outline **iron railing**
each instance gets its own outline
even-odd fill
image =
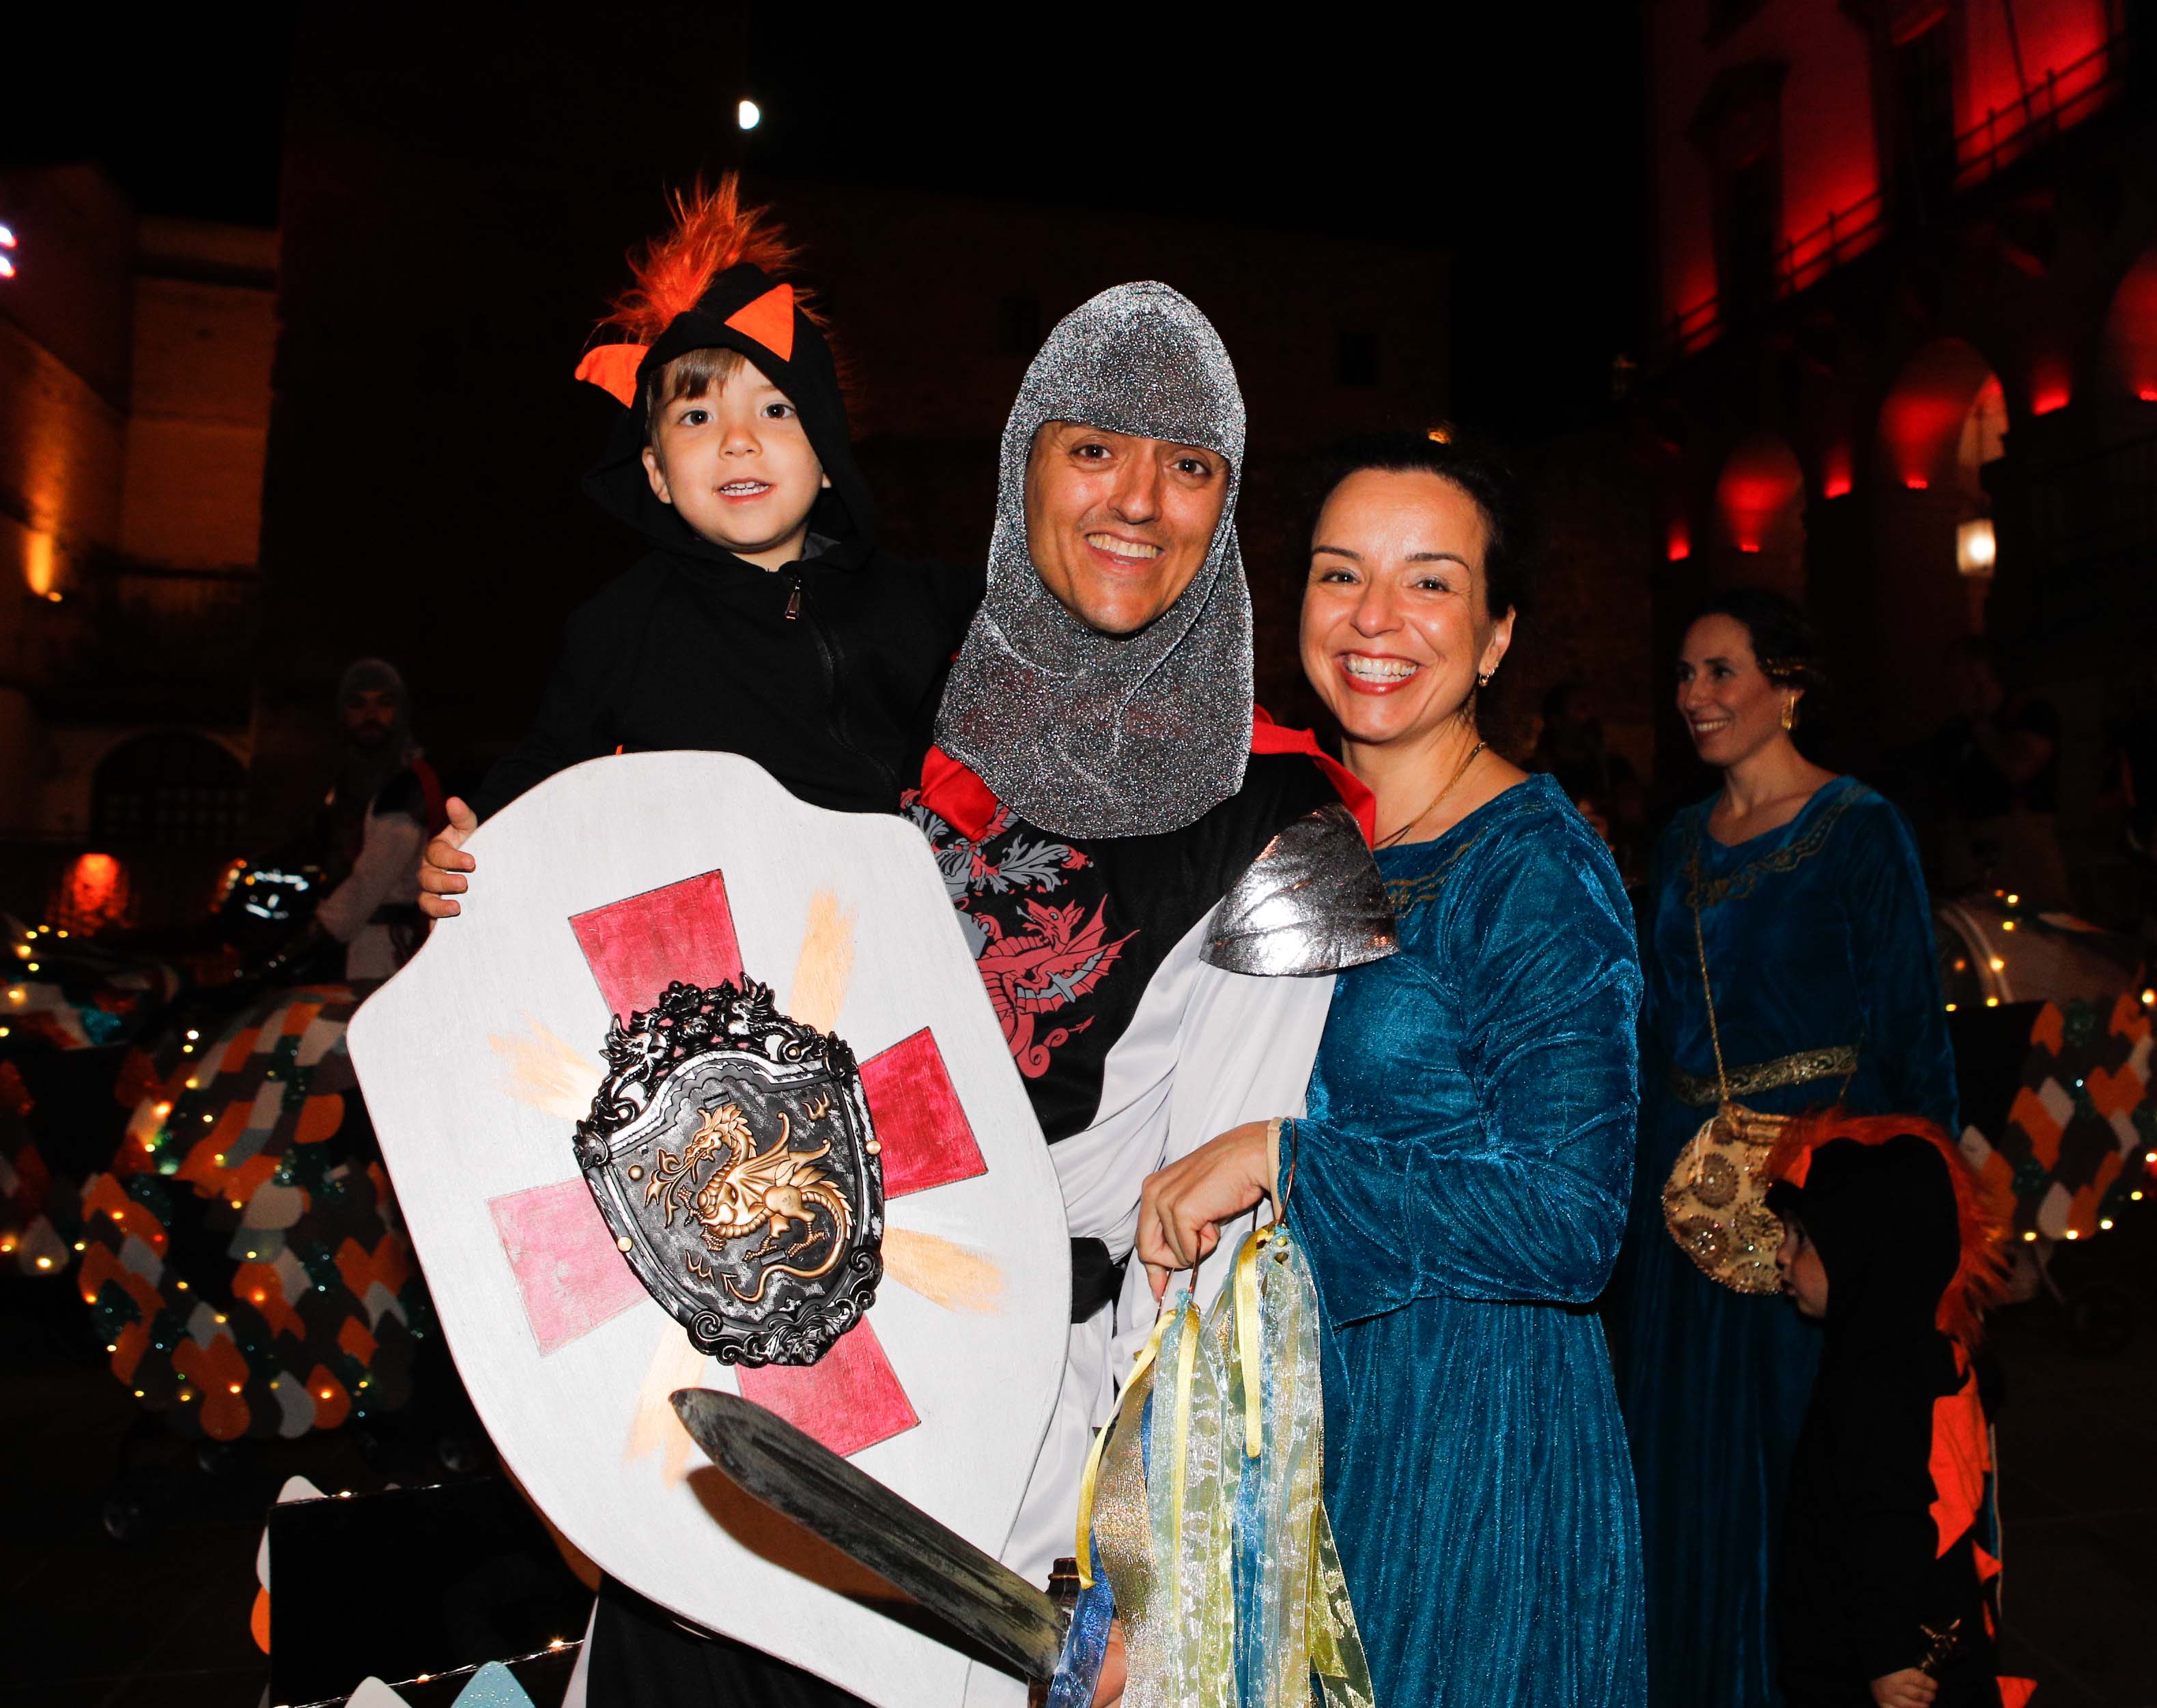
[[[2026,87],[2021,100],[2007,109],[1996,109],[1954,138],[1953,191],[1959,193],[1979,184],[2103,106],[2119,93],[2126,77],[2126,33],[2123,30],[2066,67],[2047,69],[2041,82]],[[1887,193],[1877,188],[1800,235],[1786,239],[1775,257],[1773,299],[1784,300],[1810,287],[1840,265],[1876,245],[1889,224]],[[1663,346],[1674,358],[1691,354],[1712,342],[1725,329],[1719,292],[1671,316],[1663,326]]]

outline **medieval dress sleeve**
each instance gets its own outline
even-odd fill
[[[1393,1310],[1421,1296],[1590,1302],[1604,1286],[1624,1227],[1636,1109],[1635,1023],[1640,985],[1630,932],[1582,863],[1563,858],[1486,865],[1439,905],[1434,923],[1405,933],[1401,964],[1439,987],[1439,1004],[1458,1011],[1463,1061],[1479,1088],[1485,1143],[1472,1150],[1434,1150],[1336,1121],[1298,1121],[1284,1145],[1293,1221],[1325,1271],[1327,1314],[1340,1323]]]
[[[1871,832],[1850,836],[1847,898],[1857,956],[1864,1031],[1858,1049],[1877,1062],[1895,1111],[1923,1116],[1954,1137],[1960,1132],[1953,1050],[1947,1029],[1930,905],[1913,839],[1899,811],[1883,802],[1865,823],[1846,826],[1846,831]]]

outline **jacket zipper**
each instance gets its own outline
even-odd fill
[[[852,738],[841,687],[836,643],[812,618],[807,625],[824,669],[831,707],[831,731],[841,746],[858,757],[884,780],[894,810],[901,791],[898,778],[890,767],[866,751]],[[800,575],[789,573],[790,589],[783,615],[787,621],[800,620],[803,605],[803,588]]]

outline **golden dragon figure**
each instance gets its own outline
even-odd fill
[[[752,1260],[770,1252],[798,1221],[803,1232],[783,1255],[791,1258],[816,1242],[814,1210],[821,1208],[831,1221],[830,1253],[813,1268],[775,1263],[761,1271],[754,1290],[745,1294],[727,1279],[728,1290],[746,1303],[758,1302],[771,1277],[781,1273],[810,1280],[831,1271],[843,1256],[852,1223],[851,1208],[837,1182],[815,1163],[831,1148],[828,1141],[812,1151],[790,1151],[790,1123],[783,1111],[777,1140],[760,1154],[740,1107],[728,1103],[703,1112],[701,1124],[678,1158],[662,1148],[646,1191],[646,1202],[661,1201],[667,1226],[672,1227],[677,1209],[697,1217],[705,1247],[714,1252],[763,1225],[767,1229],[764,1240],[748,1255]],[[699,1187],[697,1178],[702,1165],[723,1151],[726,1156]]]

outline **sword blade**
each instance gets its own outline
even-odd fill
[[[1032,1681],[1049,1679],[1055,1671],[1063,1639],[1064,1619],[1044,1592],[901,1496],[776,1415],[741,1397],[710,1390],[684,1389],[671,1399],[688,1433],[726,1475],[746,1492],[876,1572]]]

